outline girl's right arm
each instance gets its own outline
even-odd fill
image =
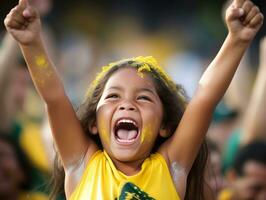
[[[97,146],[85,136],[80,123],[76,116],[75,112],[64,90],[62,82],[58,76],[54,66],[48,56],[44,47],[41,35],[41,24],[39,15],[35,8],[29,5],[28,0],[20,0],[18,5],[10,11],[5,20],[5,25],[8,31],[18,42],[26,61],[34,84],[38,92],[45,102],[49,117],[51,127],[58,151],[61,157],[65,171],[72,169],[86,160],[97,150]]]

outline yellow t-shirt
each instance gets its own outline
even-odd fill
[[[97,151],[88,163],[84,173],[79,184],[71,196],[71,200],[119,200],[142,199],[171,200],[180,200],[174,185],[167,165],[163,157],[158,153],[152,155],[143,162],[141,171],[137,174],[132,176],[127,176],[118,170],[117,170],[112,161],[106,152]]]
[[[231,200],[233,195],[233,191],[231,189],[227,188],[224,188],[226,189],[222,190],[218,196],[217,200]]]

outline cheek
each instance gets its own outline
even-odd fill
[[[144,127],[143,128],[141,136],[141,143],[145,142],[144,141],[148,143],[152,142],[154,137],[152,136],[154,135],[158,136],[157,135],[154,129],[155,128],[152,124],[148,124]]]
[[[141,143],[145,142],[143,141],[150,143],[155,141],[153,140],[157,140],[156,139],[160,130],[162,119],[161,114],[158,109],[157,111],[155,108],[151,108],[150,110],[149,108],[149,112],[146,112],[146,116],[144,117],[143,115],[145,121],[144,122],[141,137]]]
[[[111,109],[107,109],[109,108],[105,105],[101,105],[97,107],[97,125],[98,131],[100,135],[101,140],[105,143],[109,143],[110,139],[110,135],[109,132],[111,131],[110,128],[111,121],[112,117],[111,118],[112,114]]]
[[[161,109],[155,107],[157,106],[154,106],[154,107],[150,108],[146,113],[146,117],[144,117],[148,120],[146,121],[148,125],[149,125],[151,129],[159,129],[161,127],[162,119],[162,113]]]
[[[99,134],[101,139],[103,143],[109,143],[110,140],[109,137],[108,124],[107,126],[106,120],[99,118],[101,119],[97,119],[97,125]]]

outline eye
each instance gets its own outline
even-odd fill
[[[112,93],[110,94],[109,94],[104,98],[107,99],[116,99],[120,96],[118,94]]]
[[[143,95],[141,95],[137,97],[137,100],[152,101],[152,100],[149,96]]]

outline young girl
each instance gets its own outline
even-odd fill
[[[29,68],[34,83],[41,97],[45,101],[53,134],[62,162],[65,174],[65,191],[68,199],[174,199],[202,199],[202,194],[196,192],[198,183],[192,181],[190,171],[206,134],[215,107],[225,92],[230,82],[243,54],[261,26],[263,21],[263,16],[258,9],[250,0],[235,0],[228,9],[226,20],[229,29],[229,33],[220,51],[201,78],[196,94],[188,105],[184,107],[184,100],[174,84],[158,65],[152,57],[139,57],[112,63],[105,67],[92,84],[86,101],[82,107],[81,120],[78,119],[69,100],[66,95],[62,84],[51,61],[48,57],[42,41],[40,19],[37,11],[25,0],[20,0],[18,5],[10,11],[5,20],[5,24],[7,29],[19,43]],[[192,191],[186,194],[186,190]],[[200,168],[205,166],[195,166]]]

